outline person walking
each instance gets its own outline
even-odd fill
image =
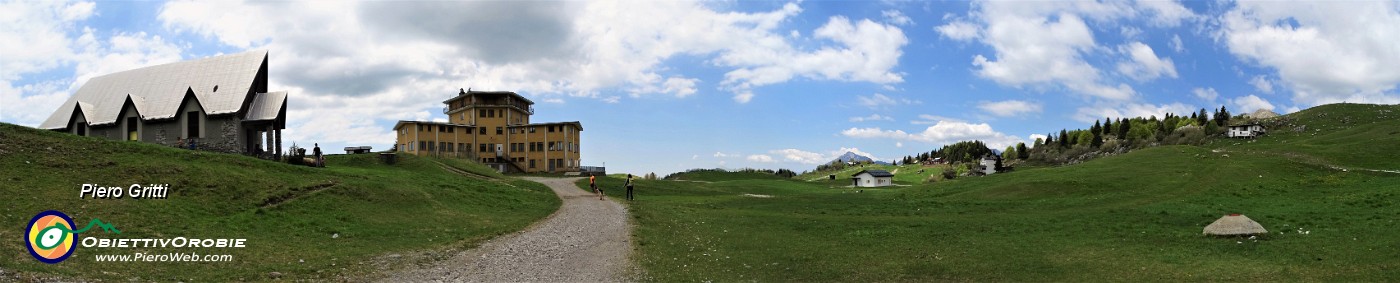
[[[599,200],[603,200],[604,195],[602,189],[597,186],[596,183],[596,175],[590,174],[590,179],[589,177],[590,185],[591,189],[598,195],[599,199]]]
[[[318,143],[314,143],[313,154],[314,159],[316,167],[324,167],[324,161],[321,150]]]
[[[633,195],[634,188],[634,184],[633,175],[629,174],[628,173],[627,179],[625,183],[626,191],[626,199],[630,201],[630,200],[634,200],[634,193]]]

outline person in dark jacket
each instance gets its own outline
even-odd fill
[[[633,195],[634,188],[634,184],[633,175],[629,174],[628,173],[627,179],[625,183],[626,191],[626,199],[629,200],[634,200],[634,193]]]

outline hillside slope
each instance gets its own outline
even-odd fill
[[[1223,140],[1204,146],[1162,146],[1065,166],[1034,168],[1003,174],[860,192],[828,189],[821,182],[754,180],[707,183],[652,181],[640,183],[642,201],[633,203],[642,265],[655,281],[1105,281],[1393,281],[1400,277],[1399,247],[1400,207],[1393,201],[1400,192],[1400,174],[1356,169],[1400,169],[1388,144],[1400,144],[1393,114],[1397,106],[1327,105],[1283,117],[1321,131],[1291,134],[1276,131],[1258,140]],[[1271,233],[1258,238],[1219,238],[1202,236],[1201,229],[1224,214],[1243,213],[1265,226]]]
[[[494,235],[516,231],[556,210],[560,201],[543,184],[507,179],[468,178],[443,170],[438,161],[468,171],[488,172],[468,162],[441,161],[404,155],[392,166],[379,163],[373,155],[328,155],[328,169],[294,166],[242,156],[183,150],[142,143],[112,141],[0,124],[0,183],[0,197],[6,203],[0,225],[23,228],[36,213],[47,210],[61,210],[81,225],[96,217],[121,229],[120,236],[93,230],[80,236],[107,238],[247,238],[246,249],[78,248],[70,259],[58,264],[43,264],[28,256],[23,241],[0,241],[0,263],[10,276],[48,278],[52,276],[112,280],[199,280],[204,281],[269,280],[274,271],[282,280],[357,278],[381,269],[429,258],[438,251],[470,247]],[[134,184],[170,184],[168,199],[78,199],[81,184],[124,187]],[[97,254],[155,253],[230,254],[234,261],[209,263],[94,262]],[[0,239],[21,239],[21,229],[0,229]],[[405,255],[387,263],[372,258],[392,254]]]

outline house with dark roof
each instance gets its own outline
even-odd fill
[[[152,66],[104,75],[88,80],[41,124],[40,128],[108,139],[136,141],[222,152],[276,156],[281,154],[281,130],[285,129],[287,92],[268,92],[267,51],[260,50]]]
[[[894,174],[884,170],[872,169],[867,169],[858,172],[852,175],[853,186],[858,187],[878,187],[889,186],[893,184],[892,181]]]

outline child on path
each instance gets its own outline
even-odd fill
[[[598,194],[599,200],[603,200],[604,195],[602,190],[596,185],[596,175],[594,175],[590,174],[590,179],[589,177],[590,185],[591,189],[597,194]]]
[[[626,190],[626,199],[630,201],[630,200],[634,200],[634,197],[633,192],[634,188],[633,175],[629,174],[628,173],[627,179],[625,184]]]

